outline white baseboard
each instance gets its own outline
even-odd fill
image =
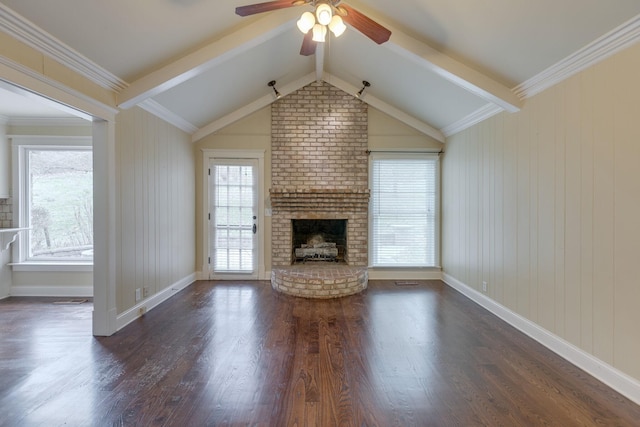
[[[93,286],[49,286],[43,285],[41,286],[12,286],[10,289],[10,296],[29,297],[93,297]]]
[[[170,286],[146,299],[141,301],[133,307],[117,316],[117,330],[122,329],[130,323],[143,315],[171,297],[189,286],[195,282],[197,274],[193,273]],[[140,309],[144,309],[142,314]]]
[[[640,382],[554,334],[505,307],[451,276],[445,273],[442,279],[445,283],[522,332],[565,359],[636,403],[640,405]]]

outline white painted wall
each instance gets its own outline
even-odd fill
[[[527,101],[522,111],[514,114],[504,113],[449,138],[443,163],[443,267],[447,274],[477,291],[482,291],[482,281],[489,282],[486,296],[635,379],[640,379],[640,309],[640,282],[638,268],[640,245],[640,83],[640,45],[635,45]]]
[[[0,116],[0,197],[8,197],[10,194],[10,152],[8,140],[6,136],[6,120]],[[5,250],[0,246],[0,299],[4,298],[8,296],[12,282],[11,272],[10,268],[6,265],[10,260],[10,250]]]
[[[11,165],[10,161],[11,157],[10,152],[11,152],[9,142],[7,136],[7,119],[0,115],[0,198],[9,198],[11,195]]]
[[[194,276],[195,270],[195,160],[192,143],[189,135],[145,111],[136,107],[118,114],[116,118],[116,147],[117,181],[116,232],[116,300],[118,315],[136,306],[135,289],[148,287],[150,293],[143,299],[149,299],[159,293],[165,293],[169,288]]]

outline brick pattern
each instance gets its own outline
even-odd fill
[[[12,217],[12,199],[0,199],[0,228],[12,228],[13,224]]]
[[[271,284],[274,289],[280,292],[294,296],[309,298],[317,298],[321,299],[336,298],[356,294],[366,289],[368,282],[368,272],[366,267],[353,267],[332,264],[310,265],[305,264],[278,268],[272,270]]]
[[[314,82],[272,104],[272,186],[270,193],[272,208],[272,258],[274,266],[283,266],[291,264],[293,253],[291,219],[347,219],[347,246],[346,261],[351,266],[368,266],[368,203],[369,199],[368,180],[368,117],[366,104],[346,93],[324,82]]]

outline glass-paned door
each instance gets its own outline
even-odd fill
[[[257,276],[257,178],[256,173],[258,168],[257,161],[252,159],[216,159],[210,163],[210,219],[209,224],[210,268],[214,274],[237,274]]]

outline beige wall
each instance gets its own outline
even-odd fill
[[[195,273],[195,184],[193,147],[189,135],[137,107],[121,112],[116,119],[117,204],[116,209],[116,258],[117,270],[116,287],[117,310],[120,314],[135,305],[135,289],[148,287],[150,297]]]
[[[402,150],[421,150],[438,151],[443,148],[443,144],[429,137],[374,108],[370,106],[368,108],[368,139],[369,149],[373,151],[378,150],[389,150],[393,149]]]
[[[634,378],[640,379],[640,309],[640,284],[638,268],[640,249],[640,90],[640,44],[606,60],[527,101],[521,113],[499,115],[448,139],[443,165],[443,266],[447,274],[480,292],[482,281],[488,281],[488,296],[503,305]]]
[[[270,107],[266,107],[247,117],[226,127],[218,132],[202,139],[194,144],[196,183],[196,256],[198,271],[207,273],[203,268],[204,252],[204,237],[208,231],[203,220],[203,198],[204,184],[203,161],[203,149],[261,150],[265,152],[264,159],[265,167],[263,179],[267,200],[268,190],[271,186],[271,118]],[[260,222],[265,228],[265,241],[262,249],[264,253],[266,270],[270,270],[271,262],[271,217],[264,217]]]
[[[201,262],[204,258],[202,246],[203,242],[202,235],[207,232],[203,224],[202,190],[203,192],[202,149],[240,149],[265,150],[265,166],[264,177],[266,196],[271,185],[271,108],[267,107],[199,141],[194,145],[196,174],[196,256],[198,271],[202,271]],[[369,149],[374,150],[390,149],[405,150],[421,149],[428,150],[440,150],[443,146],[438,142],[376,109],[368,107],[368,129]],[[271,270],[271,217],[265,217],[263,222],[265,226],[265,237],[264,248],[266,269]]]

